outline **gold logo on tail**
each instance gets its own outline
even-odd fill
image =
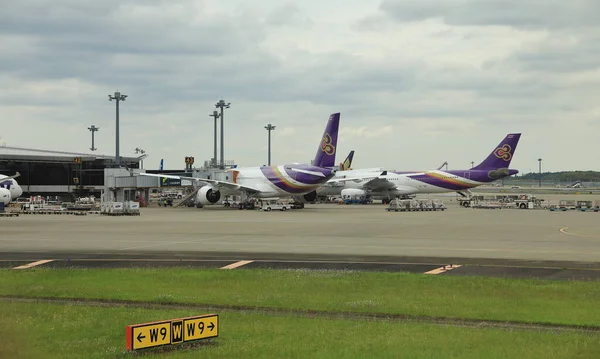
[[[328,155],[333,155],[335,152],[335,146],[332,145],[332,138],[330,134],[326,133],[323,138],[322,140],[321,147],[321,151],[327,154]]]
[[[511,150],[512,150],[510,145],[506,144],[505,144],[495,150],[494,154],[496,157],[508,162],[509,161],[510,161],[512,157]]]

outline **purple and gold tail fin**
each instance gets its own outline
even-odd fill
[[[474,170],[491,170],[503,168],[508,168],[513,157],[519,140],[521,135],[519,132],[515,134],[508,134],[503,140],[485,160],[477,166],[472,169]]]
[[[331,115],[327,123],[327,125],[322,137],[315,157],[313,163],[314,166],[323,167],[333,167],[335,164],[335,159],[339,125],[340,117],[340,113],[336,113]]]
[[[342,171],[351,170],[351,168],[353,157],[355,151],[353,150],[352,150],[344,161],[345,162],[340,163],[339,170]]]

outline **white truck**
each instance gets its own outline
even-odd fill
[[[260,200],[261,205],[261,209],[264,211],[268,211],[277,210],[284,211],[292,209],[292,205],[286,202],[284,202],[277,198],[266,198]]]

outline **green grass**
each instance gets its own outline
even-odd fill
[[[557,333],[513,330],[463,328],[381,321],[335,319],[315,319],[221,312],[220,317],[220,336],[209,345],[171,351],[150,350],[144,358],[345,358],[577,358],[600,358],[600,334],[586,334],[570,332]],[[131,358],[140,356],[125,352],[125,325],[202,314],[183,310],[153,310],[117,307],[113,308],[72,305],[5,303],[0,304],[0,333],[10,333],[8,337],[3,336],[0,345],[0,358]]]
[[[172,269],[47,269],[39,268],[25,271],[0,270],[0,295],[13,295],[68,298],[90,298],[189,303],[242,305],[283,308],[383,313],[460,318],[588,325],[600,325],[600,284],[591,282],[569,282],[538,280],[523,280],[477,277],[428,276],[403,273],[387,273],[332,271],[242,270]]]

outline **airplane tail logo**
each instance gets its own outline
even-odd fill
[[[160,170],[162,171],[163,169],[164,159],[161,159],[159,169]]]
[[[354,150],[352,150],[349,154],[348,156],[343,163],[340,163],[340,170],[342,171],[351,169],[352,159],[353,161]]]
[[[511,149],[510,145],[506,144],[505,144],[501,147],[497,148],[494,152],[494,154],[496,157],[508,162],[512,159]]]
[[[521,135],[520,132],[516,134],[508,134],[485,160],[475,167],[473,167],[473,170],[494,170],[504,168],[508,168],[513,157],[518,143]]]
[[[318,149],[313,162],[313,166],[324,167],[333,167],[335,164],[335,158],[338,135],[340,117],[340,113],[335,113],[330,116],[324,132],[320,140]]]
[[[327,132],[323,138],[321,146],[321,151],[325,152],[326,154],[330,155],[334,154],[335,150],[335,146],[332,145],[332,139],[330,135]]]

